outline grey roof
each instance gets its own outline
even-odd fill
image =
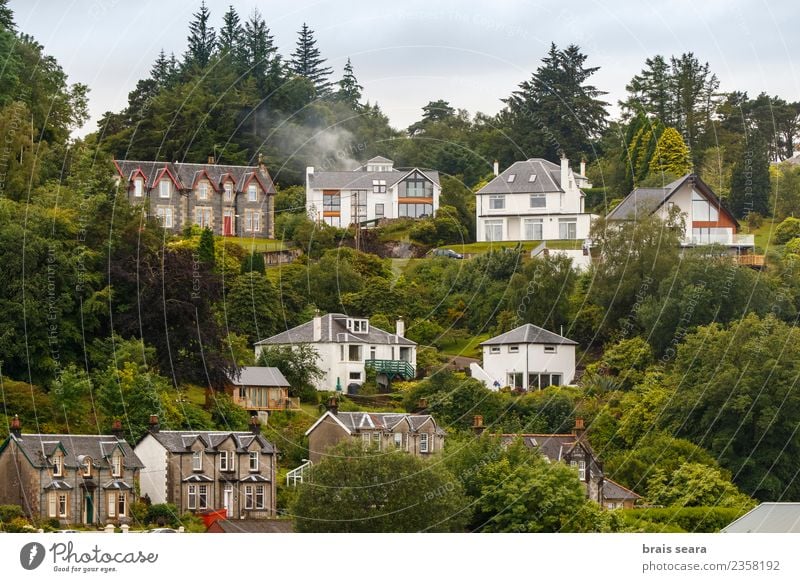
[[[435,434],[445,434],[444,430],[438,426],[432,416],[428,414],[417,414],[389,412],[385,413],[373,412],[340,412],[335,414],[336,419],[352,432],[382,430],[391,430],[398,424],[405,420],[409,423],[411,432],[418,432],[425,423],[432,421],[435,428]],[[305,433],[308,434],[324,416],[324,415]]]
[[[286,378],[278,368],[274,367],[249,366],[240,368],[238,377],[232,376],[230,379],[231,383],[238,386],[256,386],[279,387],[289,387],[290,385]]]
[[[321,316],[321,343],[353,343],[413,346],[418,344],[408,339],[382,330],[370,324],[368,328],[368,333],[362,334],[355,334],[347,330],[346,323],[349,316],[339,313],[332,313]],[[313,320],[268,338],[259,341],[254,345],[285,345],[303,343],[314,343]]]
[[[406,170],[394,170],[382,172],[370,172],[365,170],[345,171],[330,171],[316,172],[308,175],[308,187],[314,189],[358,189],[373,190],[373,180],[385,180],[387,188],[394,185],[413,171],[418,171],[436,185],[440,184],[438,171],[425,170],[415,168]]]
[[[234,439],[238,452],[245,452],[255,438],[260,445],[262,453],[269,454],[274,453],[274,447],[268,440],[261,435],[255,435],[251,432],[237,431],[169,431],[162,430],[149,433],[171,453],[188,453],[193,442],[200,438],[208,450],[213,451],[224,441],[230,437]]]
[[[628,499],[633,500],[640,499],[641,496],[610,479],[606,477],[603,482],[603,489],[602,494],[604,500],[624,500]]]
[[[367,163],[393,163],[393,160],[391,160],[385,157],[381,156],[375,156],[367,161]]]
[[[47,460],[58,448],[62,448],[65,454],[64,459],[64,466],[73,469],[81,466],[85,457],[90,457],[95,467],[103,469],[110,468],[110,460],[106,460],[118,446],[123,455],[123,464],[125,468],[144,468],[143,464],[127,441],[120,439],[113,435],[36,434],[23,434],[19,437],[11,434],[0,449],[0,453],[4,450],[12,439],[17,444],[34,467],[50,467],[51,463]]]
[[[293,522],[288,520],[277,520],[273,519],[255,520],[216,520],[212,525],[213,528],[223,530],[217,533],[293,533]]]
[[[792,502],[770,502],[762,503],[741,517],[722,529],[721,532],[728,533],[800,533],[800,503]]]
[[[646,216],[651,214],[659,208],[674,192],[678,190],[691,175],[686,173],[686,175],[660,188],[636,188],[616,207],[606,216],[610,220],[621,220],[634,219],[638,216]]]
[[[497,336],[483,342],[478,345],[493,345],[516,344],[528,343],[533,344],[540,344],[577,345],[577,342],[532,324],[523,324],[523,325]]]
[[[479,194],[535,193],[563,192],[560,182],[560,166],[542,158],[533,158],[528,160],[515,162],[476,193]],[[512,174],[516,175],[513,182],[508,182],[508,177]],[[535,181],[531,182],[530,175],[536,175]]]
[[[522,439],[523,444],[527,447],[536,449],[551,461],[555,462],[564,460],[577,446],[583,447],[586,453],[596,460],[593,449],[587,441],[573,433],[566,433],[562,434],[505,434],[501,435],[502,443],[507,444],[518,438]]]
[[[115,164],[121,177],[130,181],[138,169],[146,176],[146,188],[152,188],[156,186],[156,181],[163,169],[167,169],[178,182],[182,190],[191,190],[197,178],[205,172],[218,190],[222,189],[223,179],[227,176],[231,176],[235,182],[237,192],[241,192],[251,176],[255,176],[260,182],[266,192],[274,194],[276,191],[269,172],[257,166],[245,166],[210,164],[193,164],[189,163],[124,160],[115,160]]]

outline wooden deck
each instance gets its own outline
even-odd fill
[[[736,254],[735,259],[738,264],[742,266],[747,266],[759,269],[765,268],[766,264],[766,259],[765,255],[747,254],[737,255]]]

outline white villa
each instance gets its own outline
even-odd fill
[[[477,241],[505,241],[583,239],[588,237],[591,222],[595,216],[584,212],[584,194],[580,188],[591,188],[591,184],[585,176],[585,162],[581,161],[580,174],[574,173],[570,167],[568,159],[562,156],[560,166],[540,158],[516,162],[497,176],[499,168],[495,165],[496,177],[476,193]]]
[[[480,344],[483,352],[483,366],[472,363],[470,367],[472,376],[480,380],[490,389],[495,390],[507,386],[518,389],[529,390],[537,390],[553,385],[568,385],[573,382],[575,375],[575,347],[577,343],[567,338],[531,324],[525,324],[510,331],[490,339]]]
[[[255,355],[257,359],[263,350],[270,346],[295,346],[299,344],[307,344],[313,347],[318,355],[318,367],[324,372],[324,376],[316,382],[316,389],[324,391],[346,391],[351,384],[361,385],[366,379],[366,368],[373,368],[377,373],[378,383],[386,385],[395,378],[413,379],[416,373],[416,343],[404,337],[406,325],[402,319],[397,320],[395,333],[390,333],[371,325],[368,319],[353,317],[338,313],[330,313],[323,316],[317,315],[311,321],[255,343]]]
[[[306,209],[312,220],[343,228],[356,222],[366,225],[373,224],[384,218],[421,218],[433,216],[438,208],[441,189],[438,172],[416,168],[401,170],[394,169],[392,160],[378,156],[367,161],[365,165],[351,171],[316,171],[314,167],[306,167]]]

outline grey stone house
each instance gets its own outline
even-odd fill
[[[141,475],[141,493],[149,498],[152,503],[171,503],[176,505],[180,512],[200,512],[213,509],[224,510],[229,519],[260,519],[274,517],[276,513],[275,495],[276,449],[261,433],[257,418],[251,416],[251,431],[224,431],[160,430],[157,416],[151,416],[149,433],[143,437],[135,447],[136,453],[146,466]]]
[[[219,165],[210,158],[208,164],[199,164],[119,160],[114,161],[118,182],[125,191],[131,204],[142,206],[149,217],[158,218],[164,228],[176,233],[181,231],[188,225],[209,226],[216,235],[264,238],[274,238],[274,203],[275,187],[265,165],[249,166]]]
[[[135,499],[135,487],[144,464],[122,437],[121,423],[116,422],[111,435],[33,434],[22,433],[19,418],[12,419],[10,436],[0,445],[0,505],[7,504],[20,505],[29,518],[57,519],[61,524],[99,524],[112,523],[121,524],[130,522],[130,505]]]

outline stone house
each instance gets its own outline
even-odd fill
[[[144,465],[123,437],[121,422],[115,421],[111,435],[39,434],[22,433],[19,417],[13,417],[10,434],[0,447],[0,505],[8,504],[19,505],[30,519],[57,519],[62,525],[75,524],[122,524],[130,522],[130,504],[136,500],[134,491]]]
[[[250,431],[224,431],[160,430],[157,416],[151,416],[149,433],[143,437],[135,447],[136,453],[146,466],[141,475],[141,493],[149,498],[152,503],[171,503],[177,506],[180,512],[200,512],[213,509],[224,510],[228,518],[243,519],[260,519],[274,517],[276,513],[275,484],[277,450],[261,433],[257,418],[251,417]]]

